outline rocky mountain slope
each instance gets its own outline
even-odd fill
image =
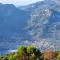
[[[44,1],[38,2],[27,6],[17,7],[13,6],[15,5],[7,4],[0,4],[0,42],[1,40],[0,45],[1,48],[0,49],[15,49],[18,45],[22,44],[23,45],[28,45],[32,44],[42,49],[43,50],[47,49],[45,48],[49,49],[60,50],[60,42],[59,44],[60,40],[60,5],[59,3],[60,1],[58,0],[53,1],[55,0],[46,0]],[[26,40],[27,39],[29,40]]]
[[[60,4],[58,4],[58,2],[55,1],[52,1],[53,0],[49,1],[50,0],[42,1],[43,3],[42,4],[40,3],[41,5],[38,5],[37,8],[33,10],[31,16],[30,20],[29,19],[27,23],[28,23],[27,28],[26,28],[28,31],[29,34],[32,36],[33,39],[36,41],[33,43],[32,44],[36,45],[41,48],[43,46],[43,48],[45,48],[44,50],[47,48],[48,49],[60,50],[60,43],[59,42],[60,42]],[[38,43],[34,44],[35,42],[38,42]],[[44,43],[45,41],[46,43]],[[42,43],[43,42],[43,43]],[[41,43],[42,43],[42,44]]]

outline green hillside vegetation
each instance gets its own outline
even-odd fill
[[[55,52],[51,51],[50,50],[43,53],[38,49],[36,47],[32,46],[24,47],[26,46],[20,46],[19,48],[18,46],[17,52],[12,52],[14,53],[7,54],[3,56],[0,56],[0,60],[60,60],[60,51]]]

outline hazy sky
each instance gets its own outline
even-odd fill
[[[0,4],[1,3],[7,4],[5,3],[10,4],[21,5],[26,5],[32,3],[39,1],[42,1],[40,0],[0,0]]]

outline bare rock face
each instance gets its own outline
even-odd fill
[[[27,26],[28,34],[32,36],[33,40],[35,40],[36,42],[46,41],[47,42],[47,40],[49,45],[44,46],[44,43],[43,46],[46,48],[47,47],[47,49],[54,49],[54,50],[59,50],[60,47],[59,46],[60,46],[60,44],[59,44],[60,41],[59,40],[60,40],[60,37],[59,36],[60,36],[60,28],[59,27],[60,26],[60,11],[59,11],[60,10],[59,4],[57,5],[57,1],[53,1],[53,0],[49,1],[49,0],[45,1],[45,3],[39,7],[37,8],[32,12],[32,14],[31,14],[31,18],[28,20],[27,24],[29,25]],[[40,48],[39,43],[36,43],[36,45],[38,45]],[[40,44],[42,46],[41,43]],[[46,42],[45,44],[47,44]],[[46,3],[48,3],[46,4]],[[49,3],[49,4],[48,4]],[[45,4],[45,5],[44,4]],[[44,6],[43,5],[44,5]],[[48,47],[49,46],[49,47]]]
[[[58,4],[60,4],[60,0],[52,0]]]
[[[43,28],[46,26],[44,25],[48,23],[48,17],[50,16],[51,12],[48,8],[44,8],[46,9],[40,9],[42,10],[38,9],[32,12],[31,18],[32,19],[28,21],[28,25],[29,33],[30,34],[33,36],[35,36],[36,39],[37,37],[36,41],[37,39],[38,41],[39,37],[40,39],[43,34]]]

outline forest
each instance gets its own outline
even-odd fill
[[[48,50],[43,52],[39,51],[41,50],[33,46],[26,46],[28,47],[24,46],[19,46],[17,50],[17,52],[12,52],[14,53],[7,54],[3,56],[0,56],[0,60],[60,60],[60,51],[56,51]]]

